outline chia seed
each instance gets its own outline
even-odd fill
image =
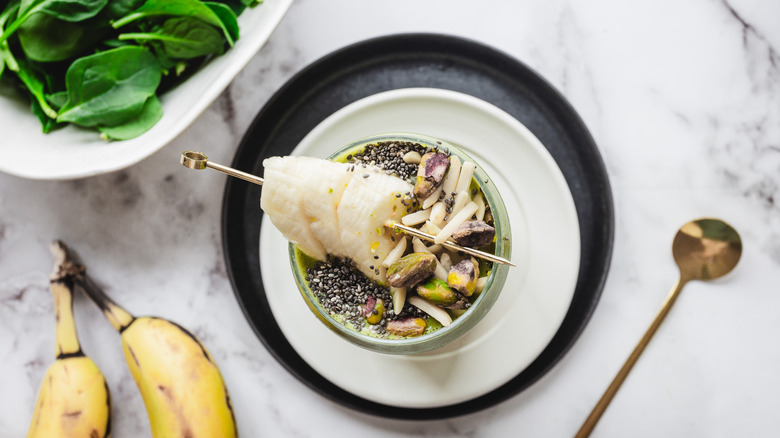
[[[407,153],[413,151],[417,152],[423,155],[427,149],[420,144],[413,142],[396,142],[385,141],[370,144],[364,147],[363,151],[347,157],[348,162],[360,165],[372,164],[382,169],[388,174],[394,174],[411,184],[414,184],[419,165],[414,163],[406,163],[402,157]]]
[[[345,323],[349,323],[358,331],[363,330],[367,323],[363,313],[363,307],[369,297],[383,300],[386,306],[390,307],[383,313],[383,317],[378,324],[368,326],[369,330],[381,337],[389,336],[386,327],[387,322],[410,317],[421,317],[427,319],[427,315],[415,307],[407,303],[397,316],[392,310],[392,297],[387,287],[382,287],[355,269],[353,262],[348,259],[328,256],[327,261],[318,261],[312,267],[307,269],[306,280],[322,308],[331,316],[342,315]]]

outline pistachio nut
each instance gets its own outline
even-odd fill
[[[390,266],[387,271],[387,280],[389,285],[393,287],[410,287],[424,280],[428,277],[432,275],[436,268],[437,262],[436,256],[430,253],[418,252],[414,252],[401,258]]]
[[[425,199],[435,191],[442,183],[450,164],[449,157],[447,154],[439,152],[428,152],[421,157],[420,164],[418,168],[416,183],[414,189],[414,195],[419,199]]]
[[[456,243],[462,246],[473,248],[480,248],[492,242],[495,235],[495,228],[482,221],[474,220],[472,221],[466,221],[455,229],[452,234],[452,237]]]
[[[422,318],[416,318],[411,317],[400,320],[389,321],[386,326],[388,333],[399,336],[413,337],[422,335],[427,325],[425,320]]]
[[[450,310],[464,310],[468,308],[471,304],[468,298],[464,296],[459,294],[459,300],[454,303],[443,307]]]
[[[364,306],[364,315],[366,318],[367,323],[374,325],[378,323],[382,320],[385,311],[384,302],[382,299],[375,299],[371,296]],[[366,311],[366,305],[373,300],[373,303],[367,313]]]
[[[456,290],[466,296],[470,296],[474,293],[479,275],[479,266],[477,261],[472,256],[471,258],[463,260],[451,267],[447,277],[447,283],[451,288]]]
[[[434,277],[418,285],[416,289],[419,296],[433,304],[441,306],[447,306],[456,303],[460,297],[458,293],[448,286],[446,282]]]

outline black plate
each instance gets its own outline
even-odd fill
[[[476,399],[445,407],[419,409],[392,407],[369,401],[341,389],[319,374],[295,352],[276,323],[265,296],[259,261],[259,238],[262,215],[259,205],[261,190],[255,185],[233,179],[228,180],[225,191],[222,224],[227,269],[237,297],[245,314],[260,340],[286,369],[316,392],[347,407],[379,416],[408,419],[428,419],[458,416],[495,405],[522,391],[546,373],[571,347],[587,323],[598,301],[606,278],[612,250],[614,222],[612,199],[607,175],[597,147],[583,122],[563,96],[532,70],[512,57],[480,44],[456,37],[430,34],[402,34],[367,40],[336,51],[315,62],[296,75],[275,94],[258,114],[241,142],[232,166],[257,175],[263,175],[262,162],[266,157],[287,154],[318,124],[336,111],[357,100],[377,93],[400,88],[427,87],[452,90],[468,94],[489,102],[510,114],[530,129],[549,151],[562,171],[573,195],[579,221],[581,240],[581,261],[578,280],[571,305],[556,335],[535,361],[506,384]]]

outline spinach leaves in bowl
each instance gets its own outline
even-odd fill
[[[256,5],[258,0],[11,0],[0,3],[0,79],[14,82],[20,91],[30,97],[32,111],[41,121],[43,133],[68,123],[98,130],[102,138],[121,140],[137,137],[152,127],[163,116],[158,94],[187,78],[189,74],[214,57],[222,54],[232,46],[239,36],[237,17],[247,7]]]

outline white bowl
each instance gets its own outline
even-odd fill
[[[161,120],[151,129],[139,137],[129,140],[108,142],[100,140],[98,131],[69,126],[46,134],[42,133],[40,123],[30,110],[28,101],[6,87],[0,87],[0,154],[4,157],[0,162],[0,171],[22,177],[34,179],[70,179],[84,177],[118,170],[136,163],[160,149],[176,137],[196,119],[219,95],[265,43],[294,0],[266,0],[258,6],[246,9],[239,17],[240,37],[234,46],[223,55],[214,59],[187,80],[160,96],[164,113]]]

